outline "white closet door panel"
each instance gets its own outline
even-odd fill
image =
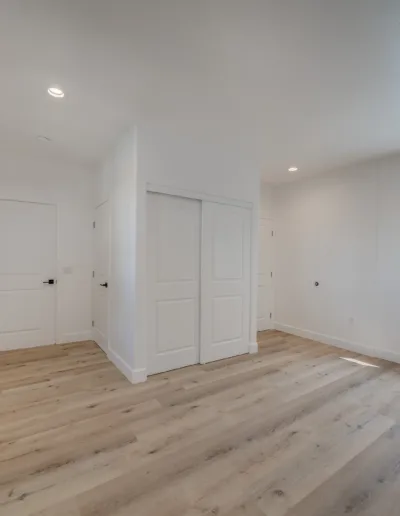
[[[147,264],[148,286],[148,325],[147,329],[148,345],[148,363],[149,375],[194,364],[199,362],[199,316],[201,202],[195,200],[159,194],[149,193],[147,197],[147,213],[148,257]]]
[[[202,237],[201,322],[201,359],[202,363],[213,361],[236,355],[247,353],[249,349],[250,301],[250,262],[251,214],[250,210],[238,207],[210,202],[203,202],[202,221]]]

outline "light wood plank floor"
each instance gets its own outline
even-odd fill
[[[260,335],[261,353],[158,375],[141,385],[131,386],[106,358],[100,349],[92,342],[4,353],[0,353],[0,515],[13,516],[304,516],[398,516],[400,501],[400,366],[374,359],[360,358],[379,367],[371,367],[344,361],[340,357],[360,357],[354,354],[271,330]]]

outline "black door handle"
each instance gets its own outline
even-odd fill
[[[43,281],[43,285],[44,284],[54,285],[55,284],[55,280],[54,279],[50,279],[47,281]]]
[[[105,284],[100,284],[100,286],[107,288],[108,288],[108,282],[103,283]]]

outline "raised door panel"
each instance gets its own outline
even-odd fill
[[[203,363],[249,352],[250,296],[250,231],[251,211],[243,208],[211,202],[203,202],[202,223],[202,284],[201,313],[202,317],[201,326],[201,359]]]
[[[148,347],[148,365],[149,375],[194,364],[199,362],[199,305],[200,283],[200,245],[201,203],[195,200],[160,194],[149,193],[147,197],[147,229],[148,241],[147,256],[148,292],[148,323],[147,327]]]
[[[4,350],[30,347],[55,343],[56,291],[57,287],[56,278],[57,214],[55,205],[12,201],[0,201],[0,238],[2,249],[0,256],[0,351]],[[54,280],[53,284],[45,283],[49,280]]]

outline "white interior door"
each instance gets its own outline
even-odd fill
[[[203,363],[249,352],[250,302],[250,291],[251,211],[238,207],[210,202],[203,202],[202,232],[203,236],[202,243],[201,320],[201,362]]]
[[[56,292],[56,275],[57,261],[56,256],[57,228],[56,209],[55,205],[0,200],[0,240],[1,244],[0,261],[0,351],[46,345],[55,344]],[[47,283],[51,279],[54,283]]]
[[[93,338],[102,349],[106,352],[108,351],[108,292],[109,258],[109,218],[108,201],[96,208],[95,213],[94,244],[94,267],[93,290]]]
[[[259,256],[258,289],[258,331],[263,331],[272,328],[273,285],[272,287],[273,262],[272,243],[273,243],[272,228],[272,221],[261,218],[259,230]]]
[[[149,375],[194,364],[199,362],[199,319],[201,202],[194,200],[166,195],[149,193],[147,197],[147,233],[148,317],[147,337],[148,341],[148,365]]]

